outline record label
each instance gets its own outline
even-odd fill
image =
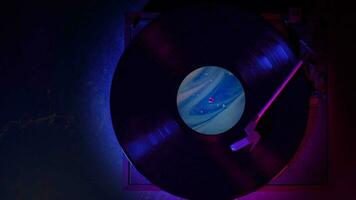
[[[218,135],[232,128],[240,119],[243,113],[245,105],[245,94],[241,83],[234,74],[220,67],[214,66],[208,66],[199,68],[188,74],[181,84],[178,91],[177,98],[177,107],[181,117],[187,126],[199,133],[207,135]]]

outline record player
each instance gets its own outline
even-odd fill
[[[128,190],[157,190],[161,188],[171,193],[187,198],[229,198],[242,196],[258,189],[267,190],[291,189],[309,185],[324,186],[327,180],[327,161],[325,120],[325,103],[325,86],[323,82],[323,68],[318,64],[315,52],[306,41],[310,35],[301,33],[307,29],[302,22],[301,8],[293,7],[287,16],[277,13],[260,13],[266,23],[245,12],[224,7],[219,10],[219,6],[204,8],[200,6],[166,13],[130,13],[127,18],[126,35],[128,60],[134,55],[151,55],[146,58],[138,56],[126,63],[119,63],[116,74],[120,74],[120,66],[129,73],[114,80],[111,102],[113,121],[119,141],[134,165],[125,159],[124,177]],[[159,100],[157,105],[158,95],[179,96],[178,86],[184,84],[184,80],[196,69],[213,66],[228,69],[227,73],[232,73],[245,85],[246,95],[246,104],[241,119],[224,131],[210,135],[203,131],[198,131],[190,126],[170,99]],[[302,157],[315,161],[310,165],[321,172],[305,179],[301,178],[296,175],[306,170],[298,167],[298,160]],[[226,47],[229,42],[234,44],[225,49],[217,51],[207,52],[208,46],[196,48],[195,41],[201,46],[213,38],[219,42],[213,43],[213,47]],[[136,96],[132,94],[125,101],[121,96],[130,92],[124,89],[126,84],[130,85],[129,89],[143,94]],[[178,169],[173,165],[163,162],[173,163],[164,159],[171,157],[182,160]],[[209,30],[212,23],[216,28],[211,35],[201,37],[202,30]],[[131,72],[129,67],[145,64],[148,59],[152,61],[147,70],[139,66]],[[207,181],[230,183],[222,187],[212,184],[211,188],[207,187]],[[181,37],[189,37],[182,27],[192,28],[193,36],[188,39]],[[216,96],[207,96],[209,106],[219,100]],[[235,44],[239,56],[238,60],[230,53]],[[136,110],[127,109],[141,103],[149,105]],[[192,171],[187,165],[204,167],[203,173],[199,174],[198,167]],[[164,28],[151,28],[155,26],[167,26],[168,34],[160,33]],[[234,62],[238,66],[244,66],[237,69],[225,67]],[[186,177],[198,176],[189,186]],[[228,174],[225,176],[214,175],[217,169]],[[227,22],[228,26],[220,25],[223,19],[229,19],[237,18]],[[151,85],[149,78],[162,80]],[[177,129],[186,134],[183,139],[177,133]],[[246,70],[258,65],[261,70]],[[286,132],[292,132],[293,137],[284,137]],[[254,46],[250,41],[255,41],[259,38],[263,38]],[[193,151],[193,159],[184,157]],[[139,84],[133,87],[133,79],[137,79]],[[186,71],[179,67],[183,65],[189,66]],[[204,57],[198,61],[190,56]],[[158,89],[150,92],[148,85]],[[163,66],[155,69],[153,63]],[[246,22],[246,18],[252,21],[251,26]],[[167,138],[174,142],[159,141]],[[234,37],[239,37],[238,42],[234,43]],[[317,156],[309,151],[322,153]],[[221,56],[216,56],[220,51],[225,53]],[[235,31],[242,26],[245,30]],[[143,177],[139,172],[143,173],[149,180]],[[228,35],[229,32],[241,35]],[[125,126],[117,125],[124,121]],[[151,122],[149,118],[159,119]],[[148,43],[142,46],[142,40]],[[165,45],[172,41],[174,45]],[[277,73],[268,73],[269,69]],[[149,153],[152,147],[155,153]],[[246,37],[247,43],[242,45]],[[207,192],[216,189],[217,192]],[[239,26],[234,27],[235,21]],[[227,188],[230,184],[235,187]],[[212,12],[214,17],[209,18]],[[224,45],[219,45],[222,40]],[[235,128],[240,123],[241,127]]]

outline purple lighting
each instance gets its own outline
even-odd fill
[[[233,151],[238,151],[244,148],[249,145],[252,145],[250,149],[250,151],[253,149],[258,142],[260,138],[259,134],[255,129],[259,121],[264,114],[268,109],[283,90],[303,64],[304,64],[305,60],[309,57],[309,54],[307,54],[297,63],[289,74],[279,87],[277,88],[272,96],[262,108],[254,119],[246,126],[245,131],[247,135],[246,137],[234,143],[229,148]]]

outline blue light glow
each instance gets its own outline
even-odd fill
[[[130,157],[134,160],[138,160],[149,153],[153,150],[156,149],[155,147],[160,144],[164,143],[174,132],[175,134],[178,128],[179,130],[179,126],[175,121],[171,120],[172,121],[168,121],[161,126],[151,132],[143,137],[135,140],[131,143],[129,143],[128,148],[128,152],[130,152]]]
[[[259,64],[265,69],[272,69],[273,67],[273,66],[269,60],[266,56],[262,56],[264,57],[260,57],[258,60]]]

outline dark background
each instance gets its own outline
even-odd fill
[[[177,6],[173,1],[153,1],[146,5],[147,2],[138,0],[114,1],[62,1],[58,2],[20,1],[16,0],[9,2],[4,1],[0,7],[0,179],[0,199],[163,199],[171,197],[163,192],[126,192],[122,190],[121,151],[111,126],[109,107],[109,95],[111,78],[124,47],[123,41],[124,15],[132,11],[140,11],[145,7],[145,11],[162,11]],[[355,153],[356,130],[354,126],[355,98],[354,68],[356,24],[354,8],[351,1],[271,1],[253,0],[255,1],[240,1],[245,7],[256,7],[262,10],[283,11],[285,4],[306,6],[308,16],[323,24],[323,31],[314,35],[323,37],[323,42],[315,44],[323,53],[323,59],[329,70],[328,80],[330,145],[329,149],[330,161],[330,175],[329,186],[324,189],[282,192],[272,192],[268,194],[259,194],[255,196],[277,199],[317,199],[352,198],[355,193],[356,166]]]

